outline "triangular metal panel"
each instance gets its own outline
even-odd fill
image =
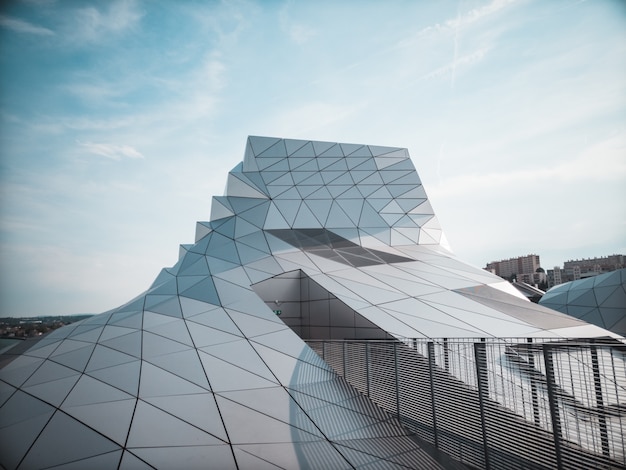
[[[259,155],[266,150],[281,140],[277,138],[256,136],[248,136],[248,142],[255,155]]]
[[[260,153],[257,153],[257,158],[276,157],[287,157],[287,153],[284,140],[280,139],[273,145],[264,150]]]
[[[312,145],[310,141],[293,139],[285,139],[284,141],[286,150],[289,157],[290,156],[295,157],[297,153],[303,153],[308,146],[311,156],[314,156]]]

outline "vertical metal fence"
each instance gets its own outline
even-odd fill
[[[388,412],[396,414],[403,423],[420,437],[454,458],[473,467],[489,469],[626,468],[626,345],[561,340],[536,339],[406,339],[401,341],[309,340],[308,344],[351,384]]]

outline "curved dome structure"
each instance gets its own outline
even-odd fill
[[[626,268],[615,271],[558,285],[550,289],[539,302],[543,306],[559,311],[599,326],[621,336],[626,336]]]
[[[244,160],[229,173],[225,195],[213,198],[210,222],[198,222],[195,244],[182,246],[179,262],[161,272],[149,290],[121,307],[54,331],[0,370],[0,463],[5,469],[56,468],[196,468],[210,463],[214,468],[416,468],[437,468],[437,463],[398,422],[353,390],[301,338],[503,337],[593,337],[610,335],[603,329],[528,302],[500,278],[458,261],[445,246],[443,234],[406,149],[261,137],[249,137]]]

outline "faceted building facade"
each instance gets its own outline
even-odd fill
[[[458,261],[445,246],[442,231],[406,149],[262,137],[249,137],[243,161],[228,174],[225,196],[213,197],[210,222],[198,222],[195,243],[182,246],[178,263],[160,273],[149,290],[120,307],[55,331],[11,359],[0,371],[0,465],[7,469],[56,468],[250,468],[439,468],[439,464],[399,422],[348,385],[303,341],[309,339],[383,339],[461,337],[595,337],[611,335],[606,330],[564,314],[529,303],[502,279]]]
[[[626,269],[619,270],[555,286],[546,293],[539,302],[542,305],[602,327],[622,336],[626,336]]]

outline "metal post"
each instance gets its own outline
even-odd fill
[[[366,389],[367,395],[369,398],[370,394],[370,343],[366,341],[365,347],[366,345]]]
[[[535,378],[536,367],[534,353],[533,355],[532,348],[533,338],[527,338],[527,342],[531,344],[528,348],[528,359],[530,367],[529,373],[528,375],[530,380],[531,390],[532,403],[533,415],[535,425],[540,426],[540,421],[539,406],[537,388]]]
[[[429,371],[430,385],[431,397],[432,419],[433,430],[435,447],[439,449],[438,440],[437,424],[436,415],[435,390],[434,383],[434,375],[433,371],[435,364],[434,342],[428,342],[428,355]]]
[[[482,431],[484,455],[485,461],[485,469],[490,470],[489,451],[487,438],[487,434],[485,410],[485,402],[488,395],[488,377],[486,359],[486,346],[483,338],[481,343],[475,342],[474,345],[474,349],[478,389],[479,405]]]
[[[556,400],[556,394],[553,359],[552,352],[553,346],[546,344],[542,344],[546,373],[546,377],[549,405],[552,423],[553,433],[557,467],[559,470],[563,468],[561,448],[561,443],[562,434],[561,427],[558,404]]]
[[[610,450],[607,426],[603,401],[602,388],[599,364],[597,350],[596,346],[592,344],[590,347],[592,362],[594,381],[594,385],[598,415],[598,419],[602,450],[603,455],[610,458]]]
[[[395,341],[393,344],[394,359],[395,377],[396,404],[397,408],[397,416],[400,420],[400,401],[399,382],[398,365],[397,348],[397,344]]]
[[[449,371],[449,359],[448,342],[448,338],[443,338],[444,358],[444,367],[446,371]]]
[[[347,375],[346,362],[346,343],[344,340],[342,343],[342,360],[343,374],[344,378],[348,379]]]

